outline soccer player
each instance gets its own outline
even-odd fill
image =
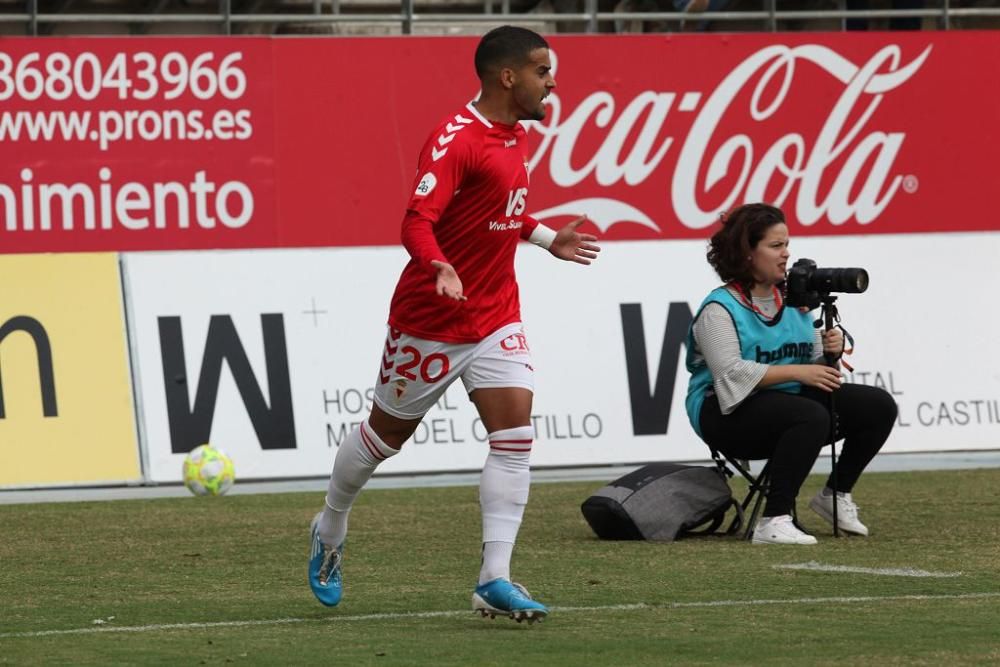
[[[535,433],[531,424],[533,367],[521,320],[514,266],[515,247],[522,238],[547,249],[554,257],[586,265],[597,257],[596,236],[576,231],[586,218],[578,218],[556,232],[525,214],[529,184],[524,130],[519,121],[545,118],[545,99],[555,86],[548,45],[540,35],[526,29],[504,25],[485,34],[476,49],[474,63],[481,85],[481,96],[449,114],[430,134],[419,155],[417,175],[402,223],[402,241],[411,258],[401,275],[391,302],[387,336],[375,386],[374,404],[366,420],[347,437],[337,452],[323,511],[312,520],[309,583],[319,602],[332,607],[341,601],[343,545],[352,504],[379,463],[395,455],[452,382],[460,377],[488,432],[489,450],[480,481],[483,539],[481,572],[472,597],[473,609],[485,616],[503,615],[518,620],[540,621],[549,611],[510,578],[510,560],[530,489],[529,457]]]

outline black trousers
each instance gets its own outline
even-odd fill
[[[791,513],[798,493],[824,445],[829,444],[830,421],[827,392],[806,387],[800,395],[772,390],[759,391],[748,398],[730,415],[722,415],[715,395],[706,398],[699,417],[703,438],[709,445],[733,458],[753,460],[770,459],[770,492],[762,515],[773,516]],[[865,385],[845,384],[834,392],[837,417],[837,440],[844,439],[837,462],[836,477],[837,491],[850,492],[864,469],[883,446],[895,422],[898,406],[885,390]],[[832,474],[826,485],[832,488]]]

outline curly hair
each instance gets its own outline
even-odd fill
[[[722,227],[711,236],[706,257],[709,263],[724,282],[733,282],[749,292],[755,282],[749,255],[771,226],[785,222],[784,213],[779,209],[766,203],[755,203],[742,205],[721,217]]]

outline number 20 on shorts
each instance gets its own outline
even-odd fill
[[[416,380],[417,376],[411,369],[418,369],[422,380],[426,383],[432,384],[440,380],[448,374],[450,367],[449,357],[442,353],[433,353],[423,357],[418,349],[412,346],[405,346],[400,350],[403,356],[402,363],[396,365],[396,373],[412,381]]]

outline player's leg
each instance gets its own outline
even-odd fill
[[[462,378],[487,431],[490,447],[480,480],[480,497],[483,531],[483,558],[478,585],[473,596],[473,608],[486,615],[503,614],[519,620],[538,620],[547,614],[547,608],[530,598],[524,588],[511,582],[510,561],[528,498],[530,485],[530,456],[534,435],[531,419],[533,392],[533,370],[523,331],[519,326],[505,329],[486,341]]]
[[[533,621],[542,619],[548,612],[545,606],[531,598],[523,587],[511,582],[510,561],[529,495],[530,481],[529,459],[535,431],[529,423],[533,393],[521,387],[477,389],[470,394],[488,432],[490,447],[480,481],[480,498],[483,532],[482,564],[478,584],[473,596],[473,609],[485,615],[506,615],[519,621],[526,619]]]
[[[340,562],[351,509],[361,490],[381,463],[395,455],[419,424],[424,414],[431,408],[461,371],[474,346],[452,346],[414,338],[390,329],[380,365],[372,409],[366,419],[356,426],[339,446],[330,479],[323,509],[313,520],[309,578],[311,587],[318,600],[328,606],[335,606],[341,598],[341,581]]]
[[[479,490],[483,525],[483,561],[478,584],[482,584],[497,578],[510,579],[510,560],[529,494],[530,480],[530,455],[534,434],[530,419],[532,392],[522,388],[477,389],[471,395],[488,433],[489,451],[483,468]]]
[[[419,424],[421,419],[401,419],[385,412],[376,403],[367,419],[354,428],[339,446],[327,490],[323,510],[314,517],[311,527],[311,542],[309,572],[310,586],[318,600],[326,606],[337,606],[342,596],[342,571],[343,548],[351,509],[361,490],[379,465],[397,453]]]
[[[325,499],[325,506],[318,524],[318,534],[323,543],[335,546],[343,542],[347,532],[348,514],[361,490],[381,463],[397,454],[419,425],[421,418],[402,419],[386,412],[375,403],[366,420],[353,429],[338,448]]]

